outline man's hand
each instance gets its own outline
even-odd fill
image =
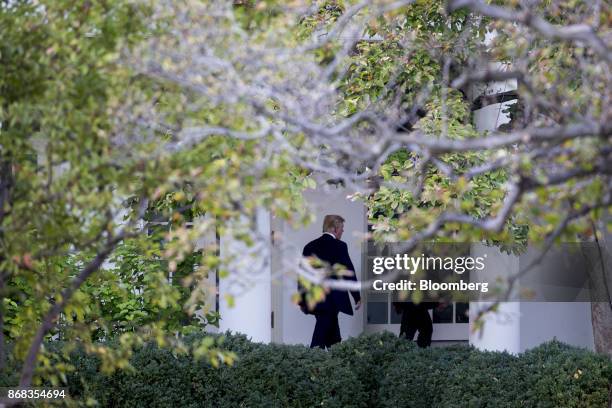
[[[361,300],[355,303],[355,310],[359,310],[361,306]]]

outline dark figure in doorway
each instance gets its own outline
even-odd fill
[[[300,303],[301,310],[316,317],[316,322],[310,347],[328,348],[341,341],[340,331],[338,321],[338,314],[341,312],[353,316],[353,311],[347,290],[333,289],[328,293],[323,301],[319,302],[313,310],[308,310],[304,297]],[[314,256],[332,266],[339,265],[352,273],[348,276],[330,276],[331,279],[342,279],[356,281],[355,270],[348,253],[347,244],[340,240],[344,229],[344,219],[338,215],[326,215],[323,224],[323,235],[307,244],[303,250],[303,256],[308,257]],[[350,291],[355,303],[355,310],[359,309],[361,305],[360,291]]]
[[[407,340],[412,341],[416,332],[418,331],[417,344],[419,347],[424,348],[431,346],[433,330],[433,326],[429,310],[438,307],[439,302],[422,302],[418,304],[411,302],[394,302],[393,305],[397,313],[401,313],[402,317],[400,329],[400,337],[405,337]]]

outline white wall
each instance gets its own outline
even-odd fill
[[[538,247],[530,247],[520,258],[522,267],[539,261],[537,271],[530,272],[520,279],[521,286],[530,290],[538,300],[560,299],[575,300],[571,302],[521,302],[521,351],[534,347],[543,342],[555,338],[566,343],[581,347],[593,349],[594,345],[591,317],[590,296],[588,291],[579,289],[582,282],[582,272],[590,268],[582,252],[576,252],[576,247],[570,245],[559,248],[552,247],[545,255],[541,254],[542,249]]]
[[[273,290],[277,291],[279,298],[275,312],[279,326],[279,334],[275,337],[275,341],[291,344],[310,344],[315,322],[314,315],[304,315],[292,301],[292,295],[296,292],[297,284],[296,275],[287,267],[291,261],[300,257],[303,247],[310,241],[319,237],[322,233],[322,227],[323,217],[327,214],[337,214],[346,219],[342,240],[347,243],[351,259],[355,267],[357,278],[361,281],[362,273],[362,238],[366,230],[366,211],[362,201],[349,201],[346,196],[351,193],[345,189],[332,186],[327,188],[319,186],[316,190],[305,191],[304,196],[316,217],[314,222],[305,227],[293,227],[284,222],[277,220],[273,222],[275,239],[279,241],[279,245],[283,250],[274,272],[283,275],[273,280],[275,286]],[[363,331],[363,307],[352,316],[341,313],[339,319],[342,339],[358,335]],[[285,268],[280,265],[283,260]]]
[[[477,348],[484,350],[497,351],[506,351],[515,353],[520,351],[520,325],[521,319],[519,302],[500,302],[498,312],[486,314],[483,318],[485,323],[481,331],[473,331],[473,325],[479,312],[491,304],[486,302],[470,302],[469,310],[470,318],[470,329],[469,342]],[[504,280],[519,271],[519,258],[502,252],[495,248],[480,244],[472,244],[471,255],[475,257],[481,257],[486,254],[485,268],[482,272],[474,271],[470,273],[470,280],[478,283],[480,274],[487,274],[487,281],[492,282],[498,277]]]
[[[482,331],[476,332],[470,331],[469,343],[482,350],[507,351],[513,353],[523,352],[540,344],[555,339],[576,346],[590,349],[594,349],[590,303],[586,302],[500,302],[498,312],[488,314],[484,320],[484,327]],[[519,257],[502,253],[493,248],[477,244],[472,246],[472,256],[479,256],[487,252],[486,269],[480,273],[495,274],[503,278],[519,272],[521,266],[529,264],[535,251],[529,251]],[[470,325],[474,322],[478,311],[489,305],[484,302],[470,302]],[[551,261],[545,259],[542,264],[528,273],[540,273],[537,269],[546,268]],[[471,277],[474,281],[478,281],[478,275],[474,273]],[[521,287],[521,279],[519,279],[517,290]]]
[[[591,308],[589,302],[522,302],[520,306],[521,318],[520,323],[521,341],[520,348],[521,352],[534,347],[544,342],[554,339],[576,346],[594,350],[594,344],[591,317]]]
[[[271,265],[268,252],[259,253],[256,259],[248,256],[244,256],[245,248],[243,244],[227,236],[221,236],[220,249],[221,258],[237,256],[237,261],[231,263],[229,269],[246,275],[239,280],[244,286],[237,285],[237,281],[231,277],[220,280],[219,288],[220,294],[220,311],[221,319],[219,328],[221,332],[228,330],[243,333],[250,337],[255,342],[270,342],[272,338],[271,331]],[[257,212],[257,228],[260,236],[267,237],[269,247],[270,227],[270,216],[268,212],[261,210]],[[235,298],[235,304],[231,308],[224,296],[229,293],[239,293]]]
[[[488,105],[478,110],[474,111],[474,120],[476,129],[481,130],[487,130],[491,131],[504,124],[510,122],[509,116],[504,111],[515,103],[513,100],[508,102],[500,103]]]

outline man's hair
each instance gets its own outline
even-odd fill
[[[327,232],[332,229],[339,227],[345,222],[344,218],[339,215],[329,214],[331,215],[325,215],[323,223],[323,232]]]

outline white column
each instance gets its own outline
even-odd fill
[[[484,324],[480,330],[474,332],[472,329],[477,313],[481,310],[487,307],[490,303],[482,302],[470,302],[470,327],[469,344],[481,350],[498,351],[506,351],[515,354],[521,352],[520,331],[520,302],[500,302],[497,312],[487,314],[484,318]]]
[[[477,348],[485,350],[507,351],[513,353],[520,353],[521,325],[521,305],[517,302],[500,302],[496,313],[488,313],[484,319],[483,329],[476,332],[472,329],[478,313],[490,304],[483,302],[470,302],[469,310],[470,316],[470,329],[469,342]],[[486,268],[482,273],[488,274],[486,281],[493,282],[492,273],[505,278],[517,272],[519,267],[519,257],[505,254],[494,248],[475,243],[472,247],[472,256],[479,256],[487,254]],[[510,117],[502,111],[515,102],[498,103],[488,105],[474,112],[475,126],[478,131],[483,132],[496,130],[499,126],[510,121]],[[473,96],[497,94],[516,89],[517,85],[515,80],[492,82],[481,88],[472,89]],[[477,274],[473,274],[472,281],[478,281]],[[496,64],[500,70],[505,67],[501,64]],[[494,34],[488,36],[486,42],[490,41]]]
[[[229,265],[230,276],[220,280],[219,288],[220,294],[220,332],[228,331],[244,333],[255,342],[271,342],[271,290],[270,233],[270,214],[261,208],[256,215],[256,227],[260,240],[261,250],[251,256],[246,254],[249,250],[244,244],[233,239],[229,235],[221,236],[220,245],[221,257],[225,259],[234,258]],[[233,307],[226,300],[226,294],[235,294]]]
[[[484,323],[481,330],[473,331],[474,323],[479,312],[491,304],[486,302],[470,302],[469,310],[470,318],[470,326],[469,343],[479,349],[495,351],[507,351],[513,353],[521,352],[521,304],[517,302],[500,302],[497,312],[485,314],[482,318]],[[485,269],[479,273],[487,277],[480,280],[478,271],[471,272],[470,279],[475,282],[482,281],[494,282],[497,276],[505,280],[510,276],[518,272],[519,268],[519,257],[503,253],[494,247],[489,247],[483,244],[473,244],[471,250],[473,257],[483,257],[486,253]]]

